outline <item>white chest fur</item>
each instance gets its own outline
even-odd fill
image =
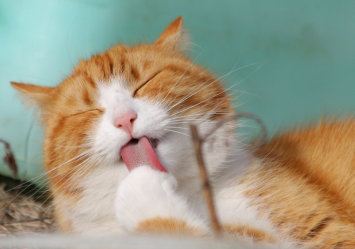
[[[243,184],[239,184],[241,185],[232,186],[228,188],[225,188],[217,192],[215,197],[217,208],[218,215],[222,223],[237,226],[244,227],[242,226],[251,227],[263,231],[270,234],[270,233],[274,234],[274,229],[272,223],[265,217],[261,217],[256,206],[252,205],[252,200],[244,194],[247,190],[247,186]]]
[[[124,167],[114,165],[116,166],[106,166],[95,169],[83,180],[82,185],[84,189],[82,197],[76,205],[68,210],[74,229],[81,234],[109,235],[119,234],[124,232],[115,217],[114,202],[117,190],[118,184],[121,180],[127,176],[128,170]]]

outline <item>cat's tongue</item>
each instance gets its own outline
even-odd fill
[[[129,171],[131,171],[135,168],[144,165],[148,165],[155,169],[164,172],[168,171],[162,166],[157,157],[147,137],[142,137],[138,140],[132,140],[121,149],[121,156]]]

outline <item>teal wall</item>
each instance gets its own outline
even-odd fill
[[[15,81],[54,86],[70,74],[72,67],[82,58],[87,58],[94,53],[101,52],[119,42],[133,44],[138,41],[152,42],[171,21],[182,14],[194,43],[190,52],[195,60],[221,76],[236,68],[244,67],[227,76],[226,82],[236,100],[240,110],[252,112],[263,119],[271,133],[275,133],[278,129],[311,120],[317,120],[321,115],[338,113],[352,113],[355,108],[355,30],[355,1],[317,1],[301,0],[295,1],[267,0],[177,0],[0,0],[0,137],[10,142],[20,165],[19,178],[31,179],[41,173],[41,146],[43,135],[40,127],[31,113],[25,110],[9,85],[9,81]],[[11,175],[7,167],[0,162],[0,172],[6,175]],[[252,134],[259,130],[253,122],[245,124],[252,127],[247,131]],[[4,155],[0,146],[0,157]]]

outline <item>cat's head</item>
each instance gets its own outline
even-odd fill
[[[71,174],[78,164],[96,167],[124,167],[120,153],[121,148],[133,138],[148,137],[152,142],[159,160],[167,170],[181,179],[194,175],[197,171],[190,133],[189,124],[196,124],[201,134],[209,132],[219,120],[234,111],[230,99],[219,81],[204,69],[194,64],[183,51],[188,42],[187,36],[182,26],[182,18],[180,17],[170,24],[154,43],[128,47],[124,45],[114,46],[104,53],[93,56],[88,60],[81,60],[71,75],[56,87],[47,87],[17,83],[11,84],[25,95],[26,99],[39,106],[46,131],[44,151],[46,170],[63,171]],[[209,139],[204,148],[208,166],[213,170],[212,165],[224,161],[228,148],[233,143],[235,124],[231,122]]]

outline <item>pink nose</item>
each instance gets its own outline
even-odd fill
[[[123,116],[115,118],[114,123],[114,124],[117,128],[121,128],[128,133],[131,134],[133,128],[133,124],[137,117],[137,115],[134,111],[130,110],[127,112],[126,112]]]

